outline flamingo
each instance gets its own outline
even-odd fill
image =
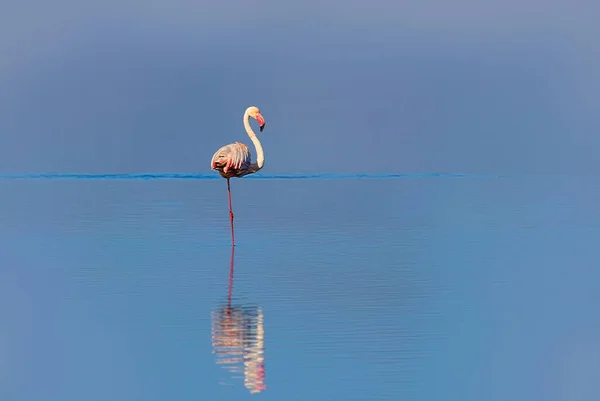
[[[265,121],[258,107],[254,106],[250,106],[246,110],[243,117],[243,124],[248,135],[256,148],[257,158],[257,163],[252,163],[251,158],[251,153],[249,147],[243,143],[237,142],[226,145],[216,151],[211,160],[211,169],[219,172],[221,176],[227,180],[227,184],[232,241],[232,246],[234,246],[234,229],[230,185],[230,178],[235,177],[241,178],[246,175],[258,172],[264,166],[264,155],[262,145],[253,130],[249,121],[250,116],[258,121],[261,133],[265,126]]]

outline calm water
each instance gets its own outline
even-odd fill
[[[498,177],[406,176],[391,179],[285,178],[232,180],[237,243],[232,261],[225,180],[218,179],[106,180],[67,178],[60,180],[0,179],[1,266],[0,295],[0,399],[12,401],[69,400],[241,400],[251,398],[269,400],[591,400],[600,397],[597,373],[600,369],[600,257],[600,189],[592,177]]]

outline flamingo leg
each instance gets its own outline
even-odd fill
[[[234,222],[233,224],[234,216],[232,210],[231,192],[230,189],[230,180],[231,179],[227,178],[228,197],[229,203],[229,209],[231,228],[232,242],[232,246],[234,246]]]

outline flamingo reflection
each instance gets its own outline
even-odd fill
[[[213,352],[216,356],[216,363],[222,365],[232,373],[243,373],[245,386],[252,393],[257,393],[266,389],[265,380],[264,355],[264,320],[262,308],[258,306],[242,305],[232,306],[232,299],[234,268],[234,249],[232,245],[230,264],[227,303],[216,308],[212,313],[212,340]]]

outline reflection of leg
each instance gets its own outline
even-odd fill
[[[234,225],[233,221],[234,217],[232,210],[231,192],[230,189],[230,178],[227,178],[228,195],[229,205],[230,219],[231,227],[232,241],[232,245],[234,245]]]
[[[228,292],[228,313],[231,314],[231,309],[232,291],[234,272],[234,245],[232,244],[231,252],[230,267],[229,275]]]

